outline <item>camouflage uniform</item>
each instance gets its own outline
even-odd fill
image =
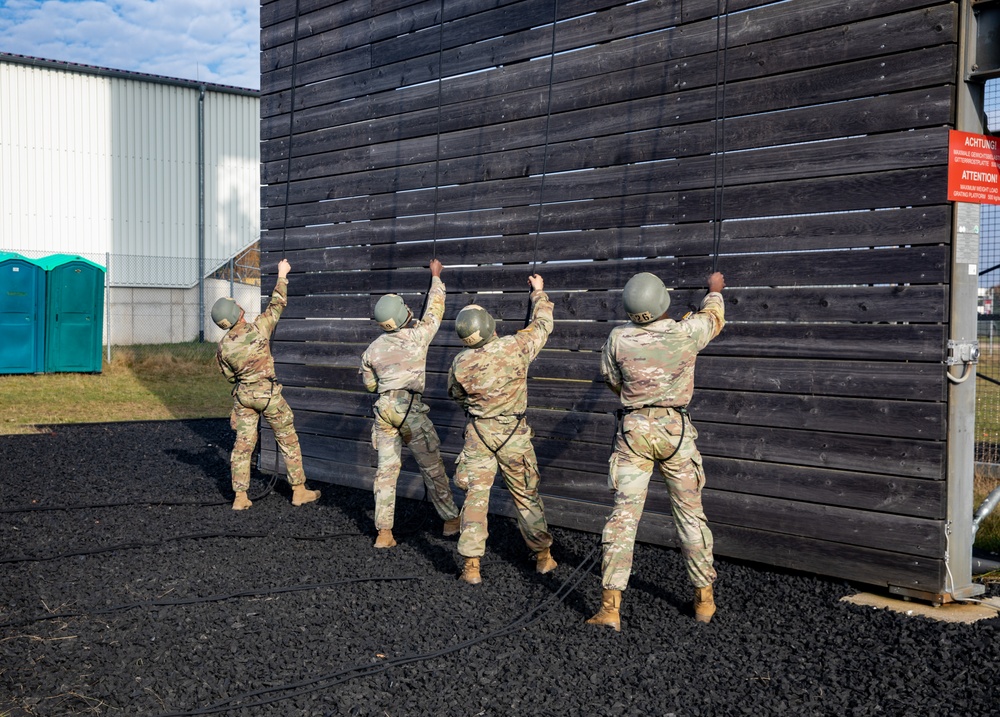
[[[383,334],[374,340],[363,354],[360,372],[367,391],[380,393],[374,408],[375,419],[372,431],[372,444],[378,455],[378,466],[374,481],[376,527],[380,530],[393,528],[397,481],[401,466],[401,448],[404,443],[409,446],[418,465],[432,502],[439,515],[446,521],[456,518],[459,513],[452,496],[448,478],[439,450],[441,440],[427,415],[429,408],[420,400],[425,387],[425,366],[428,347],[440,327],[445,305],[445,286],[439,277],[433,277],[424,317],[412,327]]]
[[[456,465],[455,484],[468,492],[462,511],[462,521],[458,552],[467,559],[484,556],[487,536],[487,518],[490,493],[498,467],[514,500],[519,528],[528,547],[536,553],[552,545],[538,488],[540,478],[531,439],[533,432],[524,417],[527,406],[527,367],[541,350],[553,328],[553,305],[544,291],[532,291],[532,322],[513,336],[498,338],[478,348],[462,350],[454,360],[449,373],[448,386],[449,395],[463,406],[469,419],[465,429],[465,443]]]
[[[259,417],[263,415],[274,432],[278,447],[284,456],[288,481],[291,486],[302,485],[306,480],[302,464],[301,450],[293,422],[293,413],[281,393],[282,388],[275,378],[274,364],[270,349],[270,338],[283,310],[287,304],[287,279],[279,277],[266,310],[252,322],[242,321],[233,326],[219,342],[217,353],[218,364],[229,382],[235,383],[231,425],[237,434],[231,457],[232,486],[235,492],[247,491],[249,487],[251,454],[257,442]]]
[[[713,564],[713,538],[702,507],[701,493],[705,483],[702,458],[696,446],[697,431],[685,410],[693,395],[695,356],[721,331],[725,323],[722,294],[710,292],[703,301],[700,311],[678,323],[666,317],[641,326],[631,323],[614,328],[602,350],[601,372],[609,386],[619,390],[625,414],[610,458],[609,488],[614,494],[614,508],[603,531],[603,589],[625,590],[631,570],[634,542],[654,463],[658,464],[669,491],[673,516],[678,533],[689,579],[696,588],[711,586],[717,576]]]

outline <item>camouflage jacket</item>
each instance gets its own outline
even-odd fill
[[[278,278],[267,308],[253,322],[241,321],[234,325],[220,341],[217,350],[217,360],[222,372],[230,383],[252,384],[264,381],[273,380],[275,376],[274,364],[270,349],[270,338],[283,310],[287,305],[287,278]]]
[[[601,372],[607,384],[614,390],[620,390],[621,403],[626,407],[658,406],[675,407],[686,406],[693,397],[696,354],[720,333],[725,323],[724,302],[721,293],[709,293],[702,301],[701,310],[680,322],[667,318],[639,326],[630,322],[613,329],[602,349]]]
[[[366,389],[370,392],[382,393],[391,390],[402,389],[422,394],[425,387],[425,367],[428,348],[440,327],[445,307],[445,286],[439,277],[433,277],[424,316],[414,326],[383,334],[374,340],[363,354],[359,371]]]
[[[485,418],[523,414],[527,408],[527,369],[532,360],[539,354],[553,328],[553,304],[542,290],[532,294],[532,320],[529,325],[512,336],[501,337],[476,349],[465,349],[456,356],[449,371],[448,386],[449,396],[460,403],[470,415]]]

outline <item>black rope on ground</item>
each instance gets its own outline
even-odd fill
[[[163,500],[125,501],[85,504],[55,505],[33,505],[10,508],[0,508],[0,514],[8,514],[28,512],[62,511],[132,506],[173,507],[213,507],[230,504],[229,500],[224,499],[210,501],[188,500]],[[260,494],[249,497],[253,501],[260,500],[271,492],[275,486],[278,474],[274,472],[269,480],[268,484]]]
[[[323,540],[346,537],[362,536],[362,533],[345,533],[330,535],[306,536],[274,536],[265,532],[236,533],[232,532],[211,532],[187,534],[169,537],[156,541],[135,541],[114,545],[44,556],[24,556],[0,559],[0,564],[9,564],[25,562],[43,562],[73,557],[96,555],[111,552],[161,546],[171,542],[176,542],[184,540],[199,540],[217,538],[231,538],[246,539],[279,537],[284,540]]]
[[[714,214],[714,239],[712,273],[717,271],[719,253],[721,244],[725,182],[725,163],[726,145],[725,130],[728,39],[728,0],[719,0],[717,7],[717,31],[715,101],[716,107],[715,143],[714,167],[715,173],[713,194]],[[723,36],[722,19],[725,14],[725,30]],[[721,70],[719,61],[720,47],[722,47]],[[720,93],[721,95],[721,112],[720,109]]]
[[[424,576],[410,575],[412,576],[376,576],[349,578],[322,583],[249,590],[228,594],[219,594],[201,597],[181,598],[169,600],[157,599],[137,602],[104,608],[97,608],[83,611],[66,613],[52,613],[24,620],[0,623],[0,629],[24,626],[42,621],[110,614],[138,608],[155,608],[191,605],[212,602],[222,602],[233,599],[318,590],[348,584],[367,582],[390,582],[428,579]]]
[[[597,562],[602,545],[597,544],[575,568],[555,592],[533,608],[502,628],[436,651],[425,653],[416,653],[388,659],[376,665],[359,665],[287,685],[283,685],[260,689],[235,698],[226,699],[205,707],[189,711],[165,713],[157,717],[190,717],[227,711],[237,709],[257,707],[289,699],[336,686],[355,679],[375,675],[397,666],[426,661],[457,652],[490,639],[507,636],[531,625],[543,618],[565,600],[569,593],[578,586]],[[248,703],[234,704],[237,700],[243,700],[289,690],[294,692]]]

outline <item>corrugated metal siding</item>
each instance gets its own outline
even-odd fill
[[[0,62],[0,248],[7,250],[162,257],[164,261],[118,261],[112,277],[115,284],[172,285],[195,283],[198,263],[177,259],[198,257],[198,116],[199,92],[196,88]],[[259,98],[216,91],[205,92],[205,251],[207,272],[255,240],[259,231]]]
[[[3,168],[0,192],[0,247],[15,249],[35,248],[70,253],[95,253],[110,250],[106,240],[111,228],[110,195],[111,178],[108,163],[102,160],[110,153],[110,136],[106,120],[108,84],[95,78],[0,64],[0,164]]]
[[[231,256],[258,239],[259,233],[260,144],[259,99],[254,97],[208,93],[205,112],[206,194],[206,242],[221,252],[215,255],[224,258]]]

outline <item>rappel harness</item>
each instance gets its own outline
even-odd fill
[[[492,448],[482,435],[477,426],[476,421],[485,417],[476,416],[466,411],[465,414],[483,445],[497,457],[499,452],[512,438],[516,433],[525,417],[526,413],[521,413],[514,416],[517,420],[511,432],[497,448]],[[489,417],[492,418],[499,418],[504,416]]]
[[[400,430],[404,424],[412,408],[415,398],[417,394],[406,389],[391,389],[379,394],[379,397],[386,395],[394,391],[404,391],[408,393],[410,398],[407,408],[399,424],[397,425],[384,417],[377,407],[377,398],[373,406],[373,411],[386,423],[387,423],[397,430]]]
[[[615,438],[620,434],[629,450],[634,454],[643,458],[647,458],[635,450],[629,442],[623,425],[625,416],[630,413],[651,408],[672,409],[681,415],[681,433],[677,446],[671,454],[667,458],[657,460],[669,461],[677,454],[683,442],[686,429],[686,420],[690,420],[688,411],[686,406],[678,407],[648,406],[618,408],[615,412],[616,419]],[[613,437],[612,442],[612,450],[614,450],[614,445],[615,441]]]
[[[259,409],[262,414],[266,411],[273,397],[274,387],[277,382],[276,377],[265,377],[263,380],[270,382],[270,389],[268,398],[263,409]],[[230,394],[238,401],[237,392],[241,384],[245,383],[237,378],[233,389]],[[252,408],[241,403],[239,402],[247,408]]]

